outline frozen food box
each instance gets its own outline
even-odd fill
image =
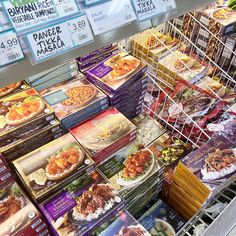
[[[158,68],[173,78],[177,80],[179,79],[183,79],[188,81],[192,83],[196,82],[202,78],[205,74],[207,72],[207,68],[201,64],[196,60],[195,59],[184,54],[179,51],[176,51],[171,54],[168,55],[161,60],[160,60],[158,64]]]
[[[162,165],[156,159],[152,152],[142,144],[138,143],[136,139],[133,142],[119,150],[106,159],[98,165],[98,169],[109,181],[114,188],[125,198],[126,202],[132,200],[133,196],[139,195],[143,192],[145,188],[157,181],[157,177],[162,175],[161,169]]]
[[[41,214],[38,211],[30,201],[16,182],[11,182],[0,190],[0,201],[1,207],[0,211],[1,215],[0,224],[1,231],[0,232],[0,236],[12,235],[16,235],[20,231],[32,222],[36,218]]]
[[[55,117],[53,109],[44,102],[44,101],[36,91],[35,89],[31,88],[1,99],[0,100],[0,142],[8,142],[7,140],[11,140],[15,138],[25,132],[32,132],[36,129],[38,125],[44,122],[47,122],[51,120]]]
[[[94,163],[90,157],[86,154],[79,144],[72,135],[69,133],[37,149],[18,159],[12,162],[17,171],[22,181],[32,195],[37,201],[41,201],[41,200],[62,188],[70,181],[71,181],[80,175],[84,174],[88,169],[93,168]]]
[[[93,117],[84,123],[70,130],[70,131],[78,141],[95,160],[104,159],[128,143],[131,138],[136,136],[136,126],[131,122],[115,108],[111,108]]]
[[[155,157],[165,165],[175,164],[182,158],[192,151],[194,148],[194,146],[186,143],[174,136],[168,132],[165,133],[155,140],[149,145],[149,149],[154,153]]]
[[[157,138],[166,132],[166,129],[153,118],[146,114],[141,114],[136,117],[136,118],[132,120],[132,122],[137,128],[137,138],[138,142],[143,143],[145,146],[150,144],[152,142]]]
[[[236,26],[236,11],[231,9],[228,7],[224,6],[220,6],[216,4],[214,4],[209,7],[201,10],[202,11],[198,11],[199,13],[198,19],[204,26],[208,27],[210,31],[216,35],[225,36],[236,32],[235,29],[236,29],[235,24]]]
[[[77,124],[85,120],[91,116],[96,114],[94,113],[97,107],[101,111],[103,106],[107,104],[108,102],[107,96],[98,89],[93,85],[84,79],[79,79],[81,80],[77,80],[63,84],[62,86],[58,86],[52,87],[47,93],[41,94],[46,102],[51,105],[54,110],[57,117],[60,121],[63,127],[74,121],[77,121]]]
[[[79,236],[88,235],[93,231],[96,226],[103,223],[108,219],[117,214],[117,212],[123,209],[123,200],[118,194],[104,179],[97,171],[91,171],[82,176],[81,176],[69,184],[62,190],[41,204],[40,207],[48,220],[54,229],[55,233],[62,236],[71,234]]]
[[[179,43],[178,39],[173,37],[169,34],[164,34],[160,32],[155,28],[154,28],[143,31],[142,33],[135,35],[132,39],[131,43],[132,51],[134,55],[134,57],[138,50],[146,55],[146,57],[150,57],[154,59],[155,60],[159,60],[164,56],[170,53],[169,49],[170,50],[174,50],[178,44]]]
[[[2,98],[15,93],[19,92],[28,88],[30,88],[28,84],[24,81],[18,81],[20,82],[16,82],[8,85],[4,87],[0,88],[0,98]]]
[[[107,222],[102,225],[95,230],[92,235],[95,236],[116,236],[131,235],[150,236],[150,234],[145,230],[143,226],[139,224],[131,214],[127,211],[122,211],[124,212],[120,212],[117,216],[112,219],[110,219],[114,221],[112,222],[111,223],[109,219],[108,222]]]
[[[138,221],[139,221],[142,226],[152,235],[175,235],[183,226],[186,222],[173,210],[165,203],[161,200],[158,200],[151,208],[140,217]]]
[[[128,87],[132,83],[142,76],[146,72],[147,67],[144,63],[132,56],[131,56],[126,52],[121,50],[120,52],[104,61],[98,64],[91,69],[85,72],[85,74],[90,82],[94,84],[100,88],[110,93],[116,93],[120,90]]]
[[[49,141],[53,140],[54,135],[56,139],[58,137],[60,137],[57,135],[63,132],[60,126],[60,124],[58,120],[51,120],[48,124],[43,127],[32,134],[27,135],[27,134],[22,138],[16,140],[12,142],[12,143],[2,147],[0,147],[0,151],[8,161],[12,161],[12,160],[22,156],[43,145]]]
[[[232,177],[236,171],[236,161],[235,146],[235,142],[233,143],[228,140],[223,136],[221,135],[213,138],[203,145],[198,149],[190,153],[184,158],[180,161],[184,166],[188,168],[188,171],[185,171],[187,175],[189,172],[193,174],[206,186],[213,194],[217,191],[215,190],[220,190]],[[188,183],[188,179],[190,182],[190,178],[184,178],[185,175],[179,172],[178,177],[183,178],[188,186],[192,186],[192,183]]]

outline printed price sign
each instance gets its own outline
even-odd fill
[[[38,62],[65,52],[74,48],[85,44],[93,40],[93,35],[86,16],[82,15],[73,19],[56,24],[50,26],[50,27],[29,33],[26,36],[27,39],[30,46],[31,51],[35,61]]]
[[[0,66],[4,66],[11,63],[15,62],[24,58],[24,55],[20,46],[20,44],[16,34],[13,30],[8,30],[10,31],[5,31],[1,33],[0,34]]]
[[[94,33],[96,35],[104,33],[121,26],[130,22],[134,20],[136,20],[136,16],[129,0],[112,0],[114,1],[107,2],[90,8],[86,10],[86,12]]]
[[[3,10],[2,4],[0,1],[0,32],[3,31],[4,31],[8,29],[12,28],[12,27],[7,16],[5,14]]]
[[[165,11],[164,9],[165,12],[172,10],[176,8],[176,1],[174,0],[162,0],[162,3],[164,6]]]
[[[18,32],[29,29],[33,27],[48,23],[55,20],[61,19],[61,18],[73,15],[79,12],[79,10],[75,0],[33,0],[27,1],[30,3],[25,4],[18,0],[4,0],[2,3],[9,18],[14,28]]]
[[[133,0],[133,3],[135,11],[139,21],[141,21],[149,19],[154,17],[166,11],[165,9],[165,5],[163,3],[162,5],[162,0]]]

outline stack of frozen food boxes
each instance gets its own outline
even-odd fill
[[[60,127],[60,123],[56,120],[54,112],[50,106],[48,106],[36,91],[35,89],[29,88],[0,99],[0,112],[1,110],[0,119],[0,151],[7,160],[12,160],[23,155],[48,142],[62,135],[62,131]]]
[[[126,52],[121,49],[119,49],[108,58],[85,72],[87,79],[101,89],[108,95],[109,99],[111,105],[115,107],[128,118],[131,119],[137,115],[141,113],[142,108],[142,104],[147,87],[147,81],[148,83],[147,75],[145,73],[147,66],[139,60],[130,55]]]

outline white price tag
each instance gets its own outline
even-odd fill
[[[7,16],[5,14],[3,10],[2,4],[0,1],[0,32],[3,31],[4,31],[8,29],[12,28],[12,27]]]
[[[162,4],[164,5],[165,11],[166,12],[172,10],[176,8],[176,1],[174,0],[162,0]]]
[[[32,54],[35,62],[39,62],[62,53],[92,41],[93,39],[93,35],[86,16],[84,15],[56,24],[52,25],[49,27],[36,31],[27,34],[26,37]]]
[[[23,53],[18,39],[16,33],[12,30],[8,30],[10,31],[5,31],[1,33],[0,34],[0,66],[4,66],[11,63],[15,62],[24,58],[24,54]]]
[[[2,3],[14,28],[18,32],[29,29],[33,27],[48,23],[55,20],[61,19],[65,17],[73,15],[78,13],[79,11],[78,7],[75,0],[32,0],[31,3],[25,4],[19,5],[21,4],[14,3],[10,0],[4,0]]]
[[[165,12],[165,5],[162,4],[162,0],[132,0],[135,10],[137,16],[139,21],[141,21],[149,19],[154,17],[164,12]]]
[[[86,10],[86,12],[94,33],[96,35],[104,33],[114,29],[130,22],[134,20],[136,20],[136,16],[129,0],[113,0],[90,8]]]

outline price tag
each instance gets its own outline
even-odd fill
[[[13,26],[17,32],[23,31],[31,28],[37,26],[44,24],[64,18],[78,13],[79,11],[78,7],[75,0],[32,0],[28,2],[30,3],[25,4],[21,4],[20,1],[4,0],[2,3],[9,18]]]
[[[139,21],[141,21],[149,19],[154,17],[166,11],[165,9],[165,5],[162,4],[162,0],[132,0],[135,11]]]
[[[5,31],[1,33],[0,34],[0,66],[4,66],[11,63],[15,62],[24,58],[24,55],[20,46],[20,44],[16,34],[13,30],[8,30],[10,31]]]
[[[165,9],[164,11],[166,12],[174,9],[178,6],[176,6],[176,1],[174,0],[162,0],[162,3]]]
[[[114,1],[107,2],[90,8],[86,10],[86,12],[94,33],[96,35],[102,34],[109,31],[128,23],[134,20],[136,20],[136,16],[129,0],[112,0]]]
[[[49,58],[65,52],[74,48],[85,44],[93,40],[93,35],[86,16],[84,15],[56,24],[52,25],[49,27],[36,31],[27,34],[26,37],[32,54],[35,62],[40,62]]]
[[[87,6],[99,3],[102,3],[109,0],[85,0],[85,3]]]
[[[7,30],[11,28],[12,28],[11,23],[10,23],[8,18],[5,14],[3,10],[2,4],[0,1],[0,32],[3,31]]]

